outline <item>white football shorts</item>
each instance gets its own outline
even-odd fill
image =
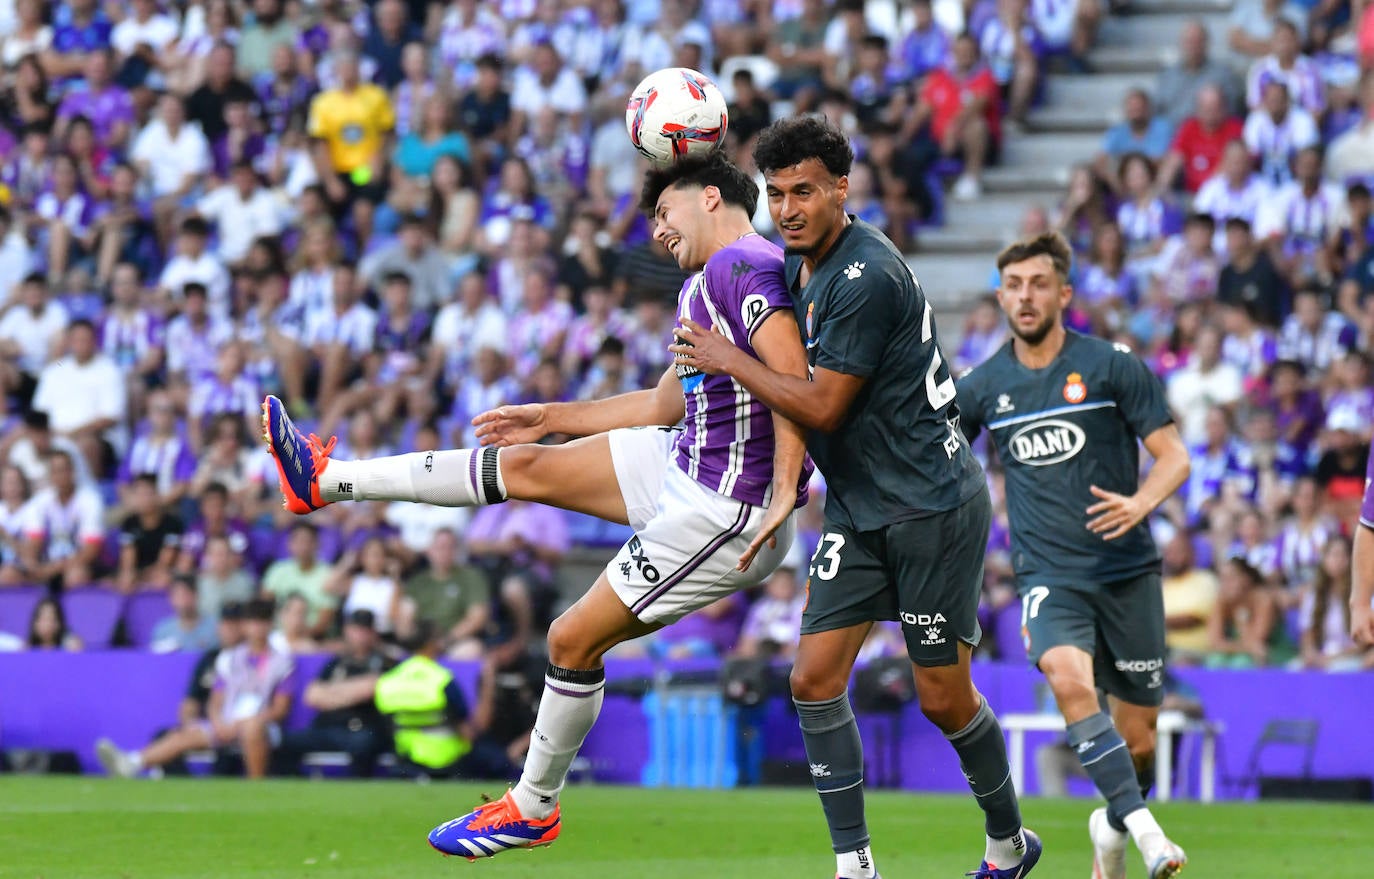
[[[607,577],[617,595],[641,622],[669,624],[727,595],[755,585],[767,578],[786,557],[795,535],[795,515],[778,530],[776,548],[763,547],[746,573],[735,570],[738,561],[760,526],[766,510],[714,492],[691,479],[671,460],[680,429],[644,427],[612,430],[608,436],[613,463],[631,525],[636,532],[606,567]]]

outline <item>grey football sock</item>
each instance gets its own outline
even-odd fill
[[[812,776],[825,814],[835,852],[849,852],[868,846],[870,840],[864,812],[862,743],[847,691],[834,698],[819,702],[807,702],[794,699]]]
[[[1108,821],[1114,829],[1125,831],[1124,818],[1132,812],[1145,807],[1140,781],[1126,744],[1107,714],[1100,712],[1068,726],[1068,742],[1097,788],[1108,801]]]
[[[961,768],[978,803],[985,813],[985,830],[988,837],[995,840],[1014,837],[1022,827],[1017,794],[1011,781],[1004,734],[994,714],[984,698],[976,715],[964,728],[946,736],[959,756]]]

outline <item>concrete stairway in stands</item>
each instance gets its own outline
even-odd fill
[[[1131,0],[1129,11],[1108,16],[1101,27],[1097,46],[1090,56],[1092,75],[1048,74],[1044,104],[1032,111],[1024,130],[1007,136],[1001,165],[986,172],[983,198],[967,204],[947,199],[946,226],[924,232],[908,260],[936,310],[943,343],[953,346],[971,303],[988,288],[996,252],[1013,236],[1027,207],[1038,204],[1052,211],[1060,198],[1072,167],[1095,156],[1106,127],[1119,120],[1121,99],[1127,89],[1137,85],[1152,91],[1158,71],[1177,58],[1178,36],[1185,21],[1198,17],[1209,27],[1213,54],[1226,58],[1225,31],[1233,0]]]

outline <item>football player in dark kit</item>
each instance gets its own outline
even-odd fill
[[[1163,384],[1128,347],[1066,330],[1061,315],[1073,296],[1067,277],[1072,253],[1062,236],[1052,233],[1011,245],[999,255],[999,299],[1013,336],[1000,350],[957,382],[962,426],[970,440],[986,429],[1004,466],[1014,566],[1022,599],[1022,626],[1031,659],[1043,672],[1067,724],[1069,743],[1108,804],[1090,816],[1095,879],[1126,879],[1125,850],[1128,832],[1141,852],[1152,879],[1172,878],[1186,863],[1184,852],[1167,838],[1143,801],[1154,773],[1155,722],[1163,694],[1165,635],[1160,556],[1144,519],[1188,479],[1190,459],[1167,406]],[[1140,481],[1138,442],[1155,458],[1148,476]],[[1112,716],[1101,711],[1097,687],[1111,695]]]
[[[899,252],[878,230],[844,212],[853,153],[843,133],[822,119],[797,118],[776,122],[760,135],[753,158],[765,177],[769,208],[787,251],[785,275],[807,347],[810,380],[745,363],[746,354],[717,333],[684,319],[672,350],[681,364],[715,374],[727,374],[769,408],[808,429],[807,447],[828,483],[824,534],[812,560],[800,642],[790,681],[810,764],[837,857],[837,876],[848,879],[877,876],[864,814],[862,745],[846,689],[855,658],[874,620],[901,620],[923,712],[950,740],[986,820],[985,860],[973,875],[982,879],[1021,879],[1040,858],[1040,839],[1022,827],[1000,724],[970,679],[969,660],[980,634],[976,617],[991,510],[984,474],[959,431],[954,384],[938,344],[930,306]]]

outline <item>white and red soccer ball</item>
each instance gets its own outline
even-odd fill
[[[626,124],[631,142],[639,152],[655,164],[666,165],[685,157],[705,155],[716,149],[723,143],[728,124],[726,100],[717,85],[702,73],[686,68],[665,68],[650,74],[635,88],[627,104]]]

